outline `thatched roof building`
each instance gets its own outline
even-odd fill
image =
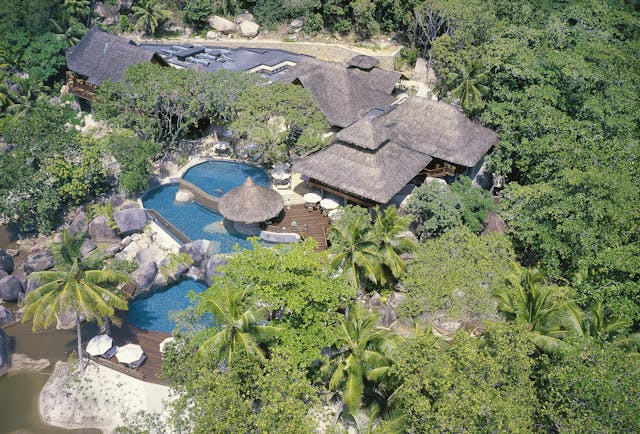
[[[358,201],[387,202],[434,159],[466,167],[474,167],[489,149],[497,143],[496,133],[470,121],[455,107],[445,103],[432,101],[428,99],[412,97],[382,113],[373,112],[336,134],[337,141],[328,147],[297,162],[293,169],[309,177],[313,182],[338,194],[351,195]]]
[[[377,126],[385,129],[390,138],[405,146],[424,153],[441,160],[466,167],[473,167],[498,141],[497,134],[492,130],[471,121],[459,109],[452,105],[444,102],[436,102],[426,98],[412,97],[399,104],[391,111],[373,120]]]
[[[104,80],[118,81],[123,78],[124,73],[129,66],[147,62],[151,62],[166,66],[166,62],[155,52],[138,46],[132,41],[105,32],[96,27],[92,27],[83,37],[78,44],[67,51],[66,56],[68,70],[82,77],[85,82],[92,85],[100,85]]]
[[[396,100],[391,94],[401,76],[393,71],[386,71],[375,68],[369,71],[365,71],[357,68],[347,68],[344,64],[313,59],[305,59],[281,77],[280,81],[300,84],[308,90],[317,102],[319,108],[326,116],[330,124],[343,128],[351,124],[375,108],[387,109]]]
[[[262,222],[270,219],[278,215],[284,207],[284,202],[282,196],[277,192],[271,189],[264,187],[255,184],[252,178],[248,177],[243,184],[232,189],[220,198],[218,205],[218,211],[226,218],[235,222],[239,222],[249,224]]]

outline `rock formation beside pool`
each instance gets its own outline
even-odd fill
[[[147,223],[147,214],[145,210],[140,208],[130,208],[114,212],[113,216],[116,223],[121,234],[125,236],[134,233],[139,233],[143,231]]]
[[[109,226],[107,217],[100,215],[94,218],[89,224],[88,231],[91,238],[94,242],[99,243],[119,243],[120,239],[117,234],[115,230],[110,227]]]
[[[12,273],[14,269],[14,262],[13,257],[6,252],[2,249],[0,249],[0,270],[1,270],[5,271],[8,275]]]

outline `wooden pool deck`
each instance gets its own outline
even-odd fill
[[[146,361],[136,370],[129,368],[118,362],[115,356],[108,360],[98,357],[91,357],[92,361],[120,372],[132,377],[148,382],[167,385],[167,382],[160,379],[162,360],[162,356],[159,350],[159,344],[166,338],[172,335],[160,332],[142,330],[130,324],[123,318],[121,327],[115,326],[111,326],[111,335],[115,345],[122,346],[130,343],[140,345],[147,356]]]
[[[266,230],[274,232],[293,232],[298,234],[304,239],[311,236],[318,244],[316,251],[327,250],[327,244],[326,235],[330,225],[328,217],[323,215],[319,209],[308,210],[304,205],[299,204],[297,205],[291,205],[288,210],[285,206],[284,214],[273,220],[271,224],[266,225]],[[292,227],[292,221],[296,221],[296,226]]]

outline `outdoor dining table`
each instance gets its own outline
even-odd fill
[[[228,142],[222,141],[218,141],[213,147],[215,152],[219,154],[227,153],[230,149],[230,145]]]
[[[323,211],[324,212],[328,212],[335,209],[339,207],[339,203],[335,200],[331,198],[325,198],[320,201],[320,206]]]
[[[277,172],[273,172],[272,175],[273,179],[277,181],[286,181],[290,179],[291,178],[291,174],[283,171],[275,171]]]
[[[305,206],[309,208],[314,208],[319,204],[322,199],[322,197],[317,193],[313,192],[309,192],[309,193],[304,194],[303,199],[304,197]]]

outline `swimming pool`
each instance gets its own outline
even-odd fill
[[[256,184],[266,187],[270,187],[271,181],[269,175],[263,170],[257,167],[244,163],[220,160],[212,160],[194,166],[187,170],[183,176],[183,179],[196,185],[206,192],[216,197],[220,197],[232,189],[240,185],[245,181],[247,177],[251,176]]]
[[[181,203],[175,202],[175,196],[179,188],[178,184],[167,184],[151,191],[144,196],[142,200],[144,208],[154,209],[191,240],[203,239],[212,240],[211,253],[231,253],[235,244],[242,248],[249,248],[250,244],[243,235],[233,229],[233,225],[228,222],[218,213],[212,211],[197,202]],[[213,196],[219,197],[233,188],[242,184],[248,176],[252,177],[256,183],[265,186],[270,186],[270,179],[267,173],[261,169],[247,164],[228,161],[209,161],[197,165],[189,169],[184,175],[184,179],[194,184]]]
[[[172,333],[176,325],[169,317],[169,313],[186,309],[191,303],[187,296],[188,292],[192,290],[197,293],[203,292],[207,287],[203,282],[187,279],[170,286],[161,292],[157,292],[146,298],[137,299],[129,303],[129,308],[127,314],[127,320],[140,329],[158,331],[166,333]]]

